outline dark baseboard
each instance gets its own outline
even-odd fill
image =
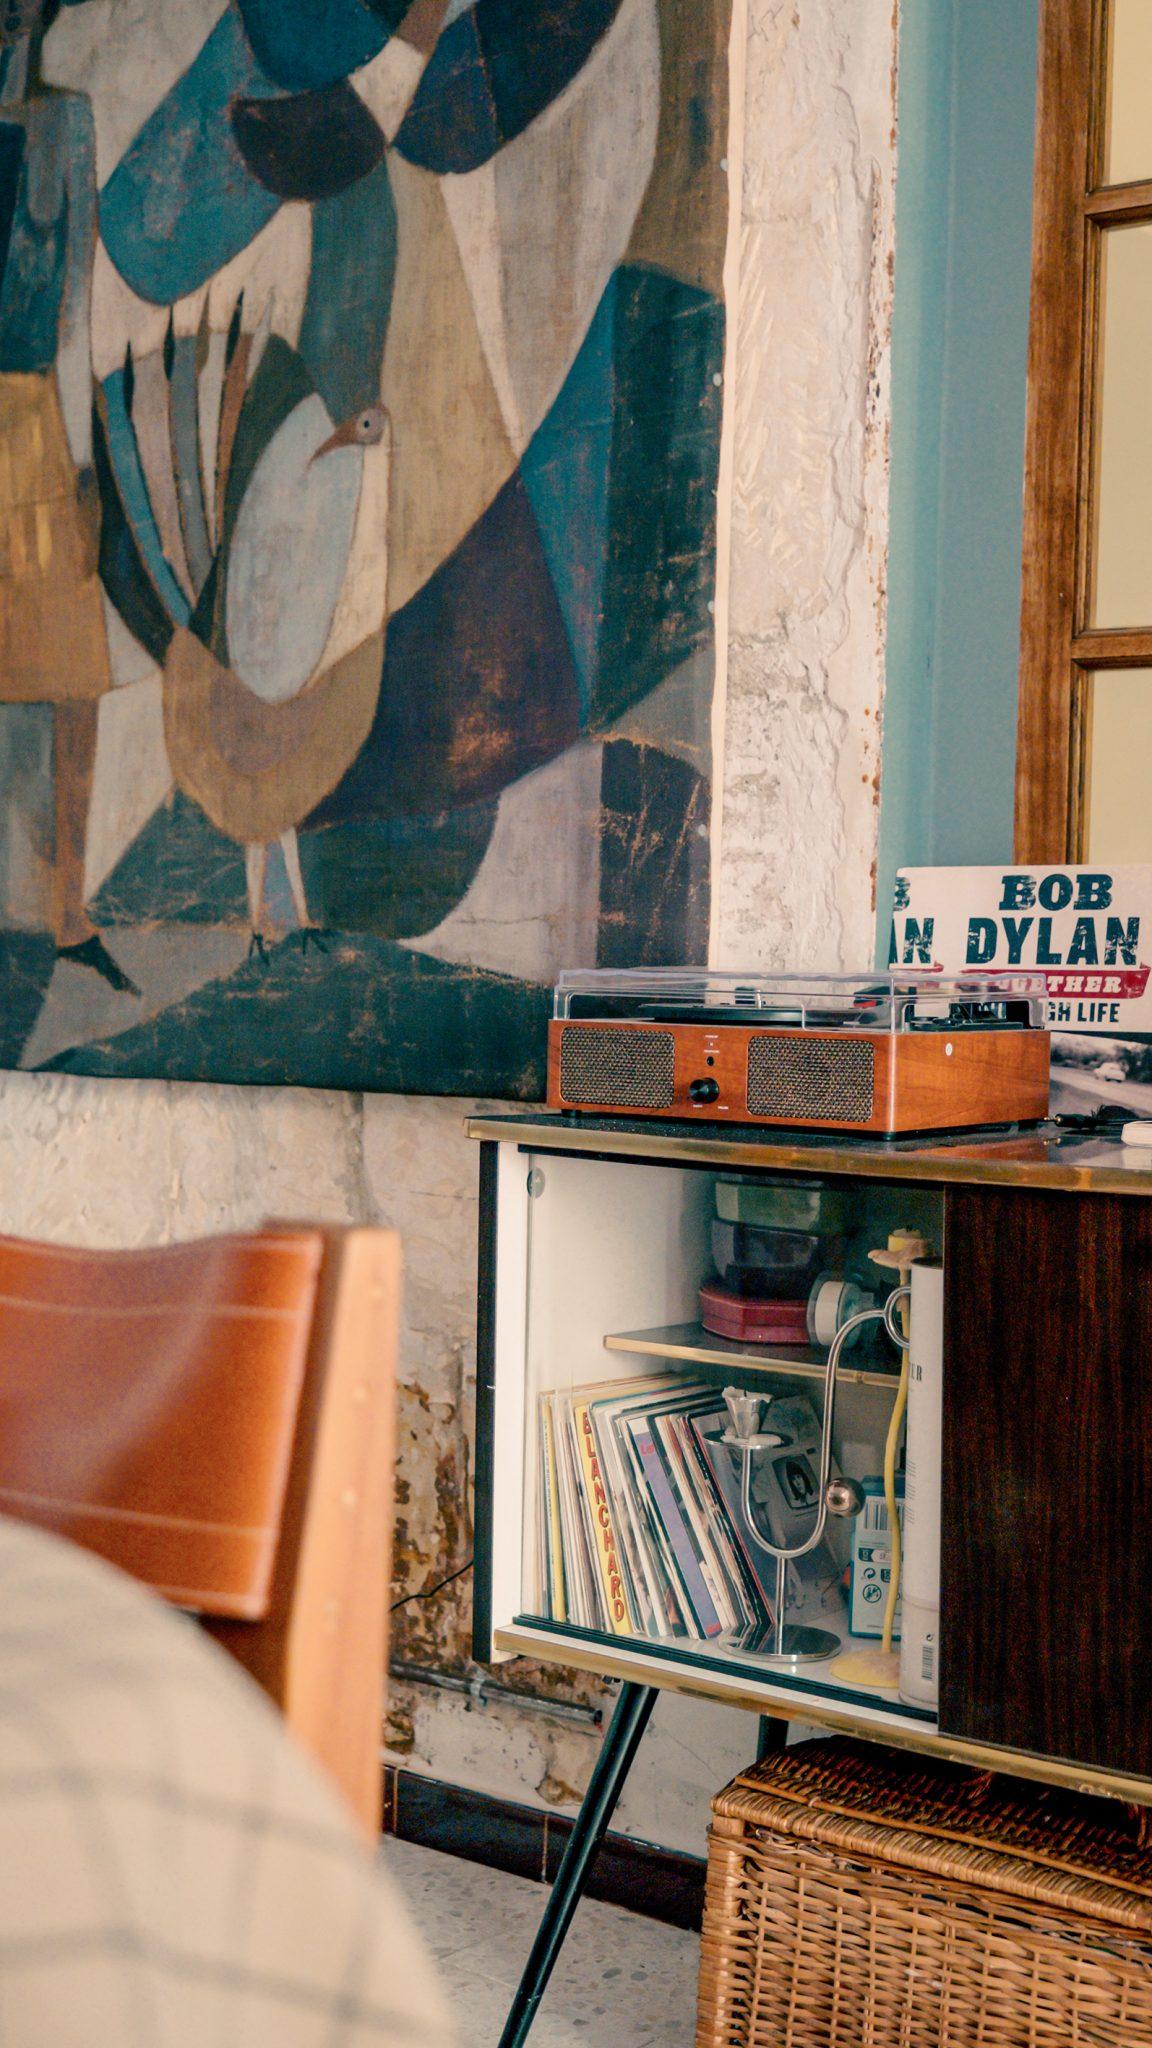
[[[385,1769],[384,1833],[541,1882],[552,1882],[572,1826],[572,1819],[427,1777],[393,1765]],[[680,1928],[697,1929],[701,1926],[706,1866],[703,1860],[609,1832],[594,1862],[586,1894]]]

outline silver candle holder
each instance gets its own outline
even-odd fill
[[[846,1340],[866,1323],[880,1321],[901,1351],[907,1349],[907,1340],[895,1317],[900,1303],[911,1296],[908,1285],[895,1288],[881,1307],[862,1309],[847,1319],[836,1332],[829,1347],[824,1379],[824,1407],[817,1492],[818,1506],[814,1528],[803,1542],[787,1547],[773,1543],[759,1529],[751,1493],[754,1459],[782,1446],[779,1436],[759,1430],[761,1397],[736,1389],[724,1390],[731,1421],[722,1438],[741,1457],[741,1503],[748,1534],[761,1553],[776,1560],[775,1621],[772,1650],[757,1652],[765,1661],[790,1665],[821,1660],[836,1655],[841,1648],[840,1638],[828,1630],[785,1621],[787,1566],[815,1549],[824,1536],[828,1516],[848,1517],[859,1513],[864,1493],[854,1480],[830,1476],[837,1368]]]

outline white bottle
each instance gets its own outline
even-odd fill
[[[898,1696],[908,1704],[936,1707],[939,1691],[940,1526],[943,1347],[943,1264],[937,1260],[912,1265],[902,1580],[902,1623]]]

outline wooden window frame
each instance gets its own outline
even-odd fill
[[[1020,673],[1014,850],[1021,863],[1056,864],[1084,857],[1089,728],[1086,710],[1093,672],[1152,666],[1152,628],[1090,629],[1092,515],[1095,483],[1101,253],[1106,228],[1152,220],[1152,182],[1101,185],[1105,121],[1107,0],[1042,0],[1038,76],[1032,276],[1026,423]]]

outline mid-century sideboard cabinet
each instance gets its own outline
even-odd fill
[[[468,1130],[481,1144],[475,1655],[482,1661],[528,1655],[624,1680],[616,1716],[505,2043],[522,2040],[657,1690],[665,1686],[921,1751],[1152,1805],[1152,1171],[1150,1155],[1085,1132],[1041,1131],[888,1141],[537,1113],[473,1117]],[[721,1387],[806,1388],[819,1407],[825,1353],[742,1349],[700,1327],[697,1290],[710,1271],[708,1226],[717,1175],[817,1177],[844,1190],[867,1239],[910,1221],[944,1256],[944,1331],[939,1714],[843,1683],[826,1663],[774,1668],[752,1653],[692,1639],[657,1641],[595,1633],[546,1618],[540,1589],[538,1412],[541,1392],[680,1368]],[[846,1354],[838,1383],[835,1452],[845,1465],[878,1463],[899,1369],[896,1350],[882,1335]]]

